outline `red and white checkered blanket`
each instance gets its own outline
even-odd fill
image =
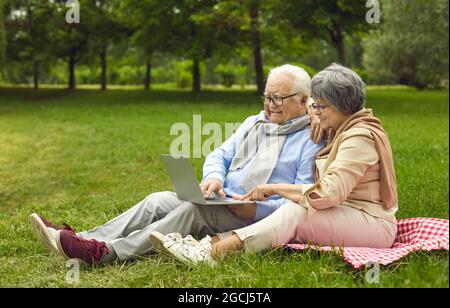
[[[321,247],[304,244],[288,244],[283,247],[294,250],[316,249],[323,251],[335,251],[343,255],[345,261],[351,264],[355,269],[365,265],[369,262],[387,265],[414,251],[424,250],[428,251],[433,250],[449,250],[449,220],[434,218],[410,218],[398,221],[398,230],[397,237],[392,248],[386,249],[379,249],[364,247]]]

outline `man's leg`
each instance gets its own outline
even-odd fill
[[[85,239],[94,239],[107,242],[120,238],[126,237],[134,231],[143,229],[149,225],[163,218],[172,211],[181,205],[187,203],[178,199],[175,193],[171,192],[158,192],[156,193],[152,193],[143,200],[122,214],[104,224],[89,231],[78,233],[77,235]]]
[[[162,219],[154,222],[141,230],[134,231],[125,238],[110,241],[107,245],[113,248],[115,252],[121,261],[139,256],[148,255],[152,249],[149,238],[151,232],[156,231],[166,234],[176,232],[180,233],[184,236],[190,234],[197,234],[201,236],[210,235],[220,232],[224,232],[245,227],[252,223],[252,221],[239,219],[225,206],[208,206],[196,205],[189,203],[185,203],[175,209]]]

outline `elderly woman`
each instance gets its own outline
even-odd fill
[[[264,200],[272,195],[278,195],[290,200],[271,215],[252,225],[224,234],[220,234],[212,239],[206,238],[199,242],[189,236],[183,239],[176,234],[163,235],[155,233],[151,235],[151,241],[161,249],[167,251],[180,261],[191,264],[202,262],[214,263],[221,256],[232,251],[259,252],[292,242],[344,247],[360,246],[378,248],[389,248],[393,244],[397,231],[395,214],[398,208],[397,201],[396,181],[391,148],[388,137],[383,129],[379,120],[373,116],[371,110],[364,108],[365,96],[365,85],[361,78],[353,71],[340,65],[333,64],[316,75],[312,80],[313,111],[320,120],[321,128],[329,131],[328,144],[318,154],[315,164],[316,184],[274,184],[258,185],[245,195],[235,197],[241,199]]]

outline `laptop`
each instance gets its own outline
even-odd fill
[[[175,189],[177,196],[180,200],[202,205],[238,205],[254,203],[254,201],[242,201],[236,200],[229,196],[221,200],[217,195],[211,198],[205,198],[202,193],[193,168],[188,158],[181,156],[173,156],[169,154],[161,154],[161,157],[168,172],[169,177]]]

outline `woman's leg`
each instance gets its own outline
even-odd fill
[[[302,243],[313,243],[324,246],[349,247],[390,248],[395,240],[397,232],[397,227],[394,223],[370,215],[360,210],[345,205],[341,205],[324,210],[318,210],[312,215],[308,217],[305,224],[299,225],[296,240]]]
[[[299,205],[291,202],[283,205],[277,210],[269,216],[247,227],[234,231],[234,235],[228,237],[212,244],[212,250],[211,255],[215,260],[231,252],[245,250],[248,252],[258,252],[271,249],[272,248],[286,243],[295,238],[298,226],[303,221],[306,216],[307,210]]]
[[[390,248],[395,240],[397,229],[395,224],[382,219],[371,216],[362,211],[346,206],[339,206],[324,210],[319,210],[308,214],[308,210],[299,205],[292,203],[288,203],[266,218],[252,225],[235,231],[233,236],[219,241],[212,245],[211,255],[215,259],[234,251],[260,252],[266,250],[292,242],[309,243],[327,246],[356,247]]]

